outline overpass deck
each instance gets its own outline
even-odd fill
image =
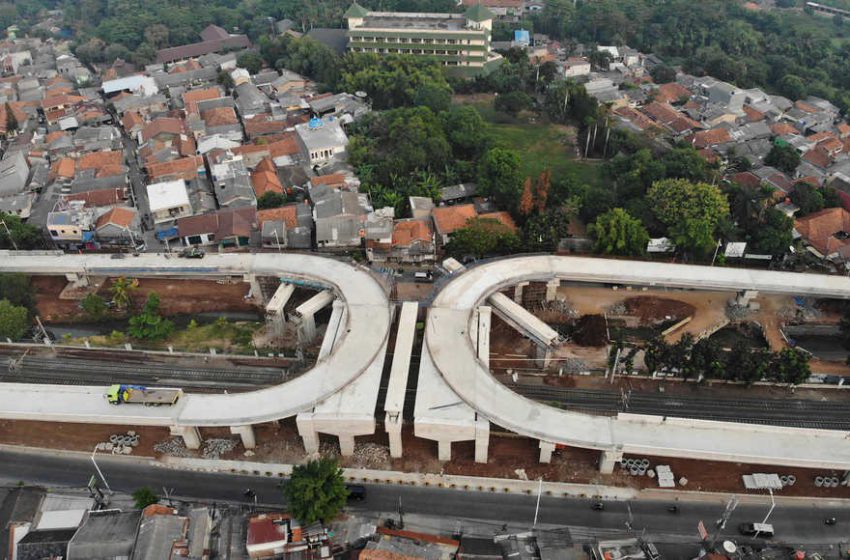
[[[201,260],[188,260],[149,254],[113,260],[109,255],[38,255],[3,252],[0,256],[0,271],[50,275],[74,274],[82,276],[196,277],[202,275],[285,276],[324,286],[346,305],[346,325],[333,353],[318,362],[312,370],[286,383],[257,391],[235,394],[188,394],[172,407],[111,406],[103,398],[104,387],[75,387],[56,385],[5,384],[0,392],[0,418],[135,425],[192,426],[233,426],[254,424],[285,418],[311,409],[356,379],[376,360],[382,360],[390,325],[390,307],[384,287],[365,269],[327,258],[301,254],[229,254],[209,255]]]
[[[617,454],[621,452],[794,466],[829,468],[850,468],[850,441],[844,432],[812,429],[778,428],[684,419],[625,415],[609,418],[556,409],[520,396],[497,381],[478,358],[476,348],[469,336],[476,318],[475,309],[497,290],[524,281],[566,280],[701,289],[748,290],[850,299],[850,279],[844,277],[571,257],[536,256],[505,259],[473,267],[450,281],[437,296],[428,315],[425,334],[427,359],[423,355],[423,364],[432,364],[438,375],[458,396],[463,403],[497,425],[542,441],[603,450]]]

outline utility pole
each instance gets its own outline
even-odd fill
[[[99,446],[95,446],[91,455],[91,460],[101,480],[104,484],[106,488],[110,495],[113,493],[95,459],[95,455],[98,450]]]
[[[539,481],[538,493],[537,498],[535,512],[533,524],[533,528],[536,528],[538,517],[540,501],[542,493],[542,484],[543,480],[540,476]]]
[[[708,549],[713,550],[719,537],[721,532],[725,527],[727,522],[738,505],[738,501],[737,497],[733,495],[727,502],[721,518],[716,521],[716,530]]]
[[[403,517],[404,513],[401,496],[399,496],[398,504],[399,526],[399,530],[404,529],[404,522]]]
[[[8,226],[4,220],[0,220],[0,224],[2,224],[12,245],[13,245],[14,250],[17,251],[18,247],[8,227]]]

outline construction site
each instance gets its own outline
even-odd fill
[[[428,309],[415,302],[392,303],[387,284],[363,268],[331,259],[302,255],[222,255],[200,262],[176,262],[145,254],[129,265],[101,257],[28,257],[19,261],[9,255],[9,270],[33,275],[38,291],[37,309],[45,330],[93,327],[74,318],[85,293],[108,293],[115,278],[139,278],[131,299],[141,305],[152,291],[160,295],[162,314],[257,324],[249,345],[235,349],[120,346],[101,348],[92,343],[101,333],[48,337],[39,342],[7,342],[0,350],[10,366],[0,376],[5,385],[0,400],[0,443],[87,450],[98,444],[105,451],[156,457],[165,455],[294,463],[316,454],[339,456],[345,466],[423,472],[651,487],[669,483],[690,490],[740,491],[744,474],[775,472],[787,495],[842,496],[848,492],[844,474],[850,467],[850,451],[843,436],[850,424],[841,375],[847,363],[833,345],[850,284],[843,278],[720,269],[717,279],[706,282],[703,267],[655,264],[612,270],[611,261],[600,262],[608,281],[602,281],[595,258],[541,257],[502,260],[465,270],[459,263],[445,263],[447,276],[435,285]],[[722,351],[742,346],[776,352],[793,346],[811,352],[811,380],[796,386],[762,382],[746,384],[717,379],[683,379],[674,371],[648,370],[640,349],[653,339],[675,345],[688,334],[695,340],[713,339]],[[172,406],[109,405],[104,398],[105,387],[114,383],[180,388],[184,394]],[[52,394],[49,407],[38,398],[47,390]]]

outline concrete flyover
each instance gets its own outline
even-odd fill
[[[187,394],[172,407],[114,406],[107,403],[102,386],[78,386],[6,383],[0,389],[0,418],[109,424],[165,426],[184,438],[188,446],[195,447],[201,443],[197,427],[230,427],[233,434],[240,434],[247,447],[254,445],[252,425],[281,419],[310,411],[339,392],[366,372],[382,366],[391,320],[391,310],[385,288],[364,268],[320,256],[288,253],[238,254],[209,255],[202,259],[181,259],[152,253],[115,260],[108,255],[68,255],[53,253],[16,253],[0,251],[0,272],[18,272],[33,275],[63,275],[72,281],[84,283],[88,277],[99,276],[164,277],[237,276],[250,283],[254,294],[259,292],[258,277],[271,276],[289,282],[323,289],[333,294],[336,309],[333,351],[324,353],[311,370],[286,383],[257,391],[233,394]],[[116,381],[120,381],[120,371],[116,371]]]
[[[574,257],[530,256],[496,260],[459,273],[439,291],[427,316],[423,362],[431,364],[439,378],[457,395],[457,401],[476,413],[478,422],[484,419],[506,429],[540,441],[541,461],[547,462],[557,444],[602,450],[600,469],[609,473],[624,453],[789,466],[850,469],[850,434],[840,431],[774,427],[652,416],[621,414],[616,417],[603,417],[557,409],[522,397],[495,379],[480,354],[478,324],[489,297],[497,291],[531,281],[547,282],[547,287],[568,281],[713,290],[754,291],[850,299],[850,278],[846,277]],[[447,442],[469,439],[455,423],[422,417],[430,438]],[[466,433],[473,433],[472,416],[466,420]]]

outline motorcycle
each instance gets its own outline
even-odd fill
[[[603,511],[604,509],[604,503],[600,501],[596,501],[598,502],[593,503],[592,508],[593,510],[598,511]]]
[[[835,525],[837,522],[836,518],[832,517],[825,519],[825,524],[829,526]]]
[[[678,506],[674,505],[667,507],[667,510],[669,513],[676,514],[680,511],[679,510]]]

